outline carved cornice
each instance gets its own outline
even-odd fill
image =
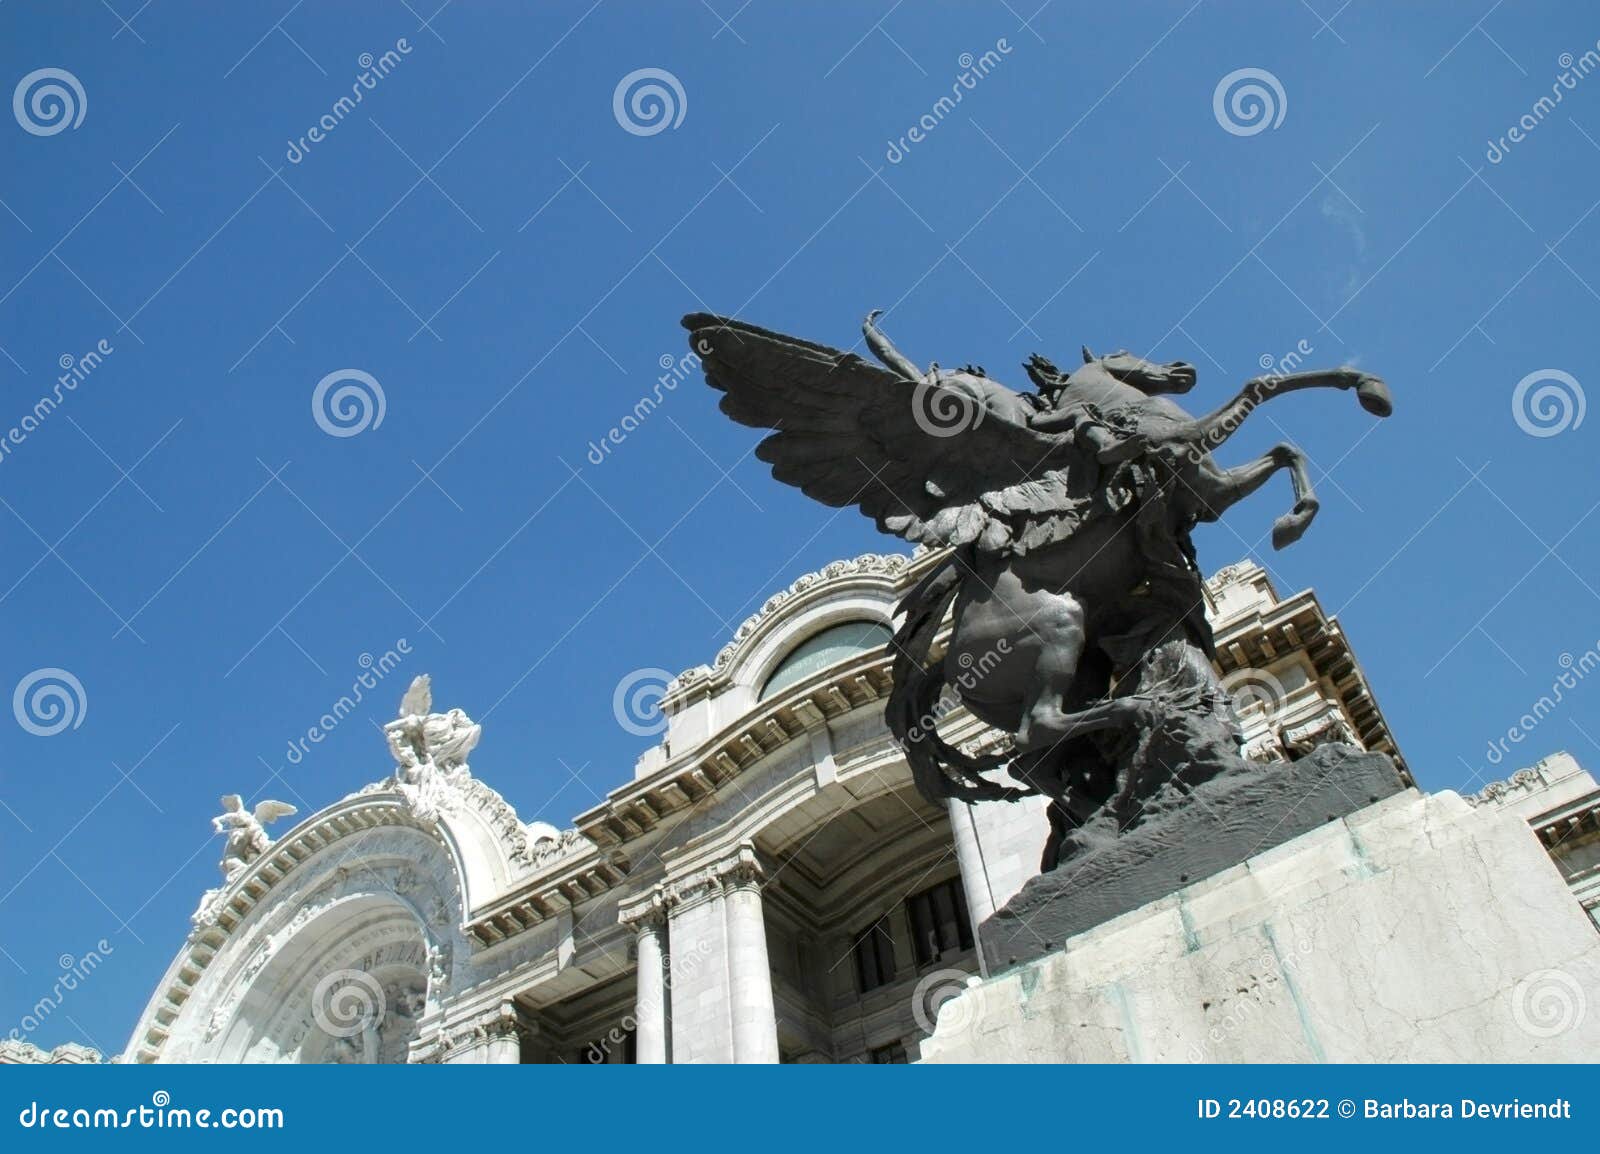
[[[710,666],[701,665],[686,671],[669,683],[666,693],[668,698],[699,682],[712,679],[730,667],[740,652],[761,629],[764,624],[797,596],[829,584],[863,576],[882,577],[894,583],[921,559],[898,554],[869,553],[851,559],[832,562],[821,570],[803,575],[771,597],[738,627],[732,638],[718,653]]]
[[[825,681],[807,680],[749,712],[701,744],[671,760],[663,768],[612,791],[600,805],[576,816],[576,828],[601,848],[622,846],[654,829],[672,814],[694,807],[736,777],[825,721],[886,699],[890,688],[892,659],[888,652],[872,651],[852,658],[828,670]]]
[[[1242,581],[1264,571],[1258,564],[1247,559],[1224,566],[1204,581],[1207,589],[1214,593],[1228,586]]]
[[[1216,665],[1223,678],[1242,669],[1265,669],[1291,652],[1303,653],[1320,679],[1330,687],[1351,724],[1360,747],[1389,755],[1409,781],[1410,774],[1365,676],[1336,618],[1326,615],[1312,590],[1305,590],[1283,599],[1262,601],[1253,611],[1233,614],[1216,626]],[[1259,567],[1244,561],[1219,572],[1218,577],[1235,570],[1229,581],[1245,579]]]
[[[1536,768],[1525,768],[1515,772],[1507,779],[1489,783],[1476,794],[1468,795],[1465,800],[1474,807],[1497,802],[1514,793],[1521,792],[1531,793],[1546,783]]]
[[[11,1064],[99,1064],[106,1061],[99,1051],[78,1043],[63,1043],[50,1050],[45,1050],[30,1042],[6,1038],[0,1040],[0,1065]]]

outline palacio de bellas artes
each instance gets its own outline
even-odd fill
[[[187,1084],[174,1066],[911,1065],[943,1115],[985,1099],[1150,1102],[1157,1119],[1329,1119],[1322,1130],[1480,1117],[1509,1132],[1594,1118],[1566,1067],[1600,1061],[1600,441],[1586,414],[1600,276],[1600,13],[1587,6],[1149,3],[663,3],[240,5],[9,2],[0,7],[0,57],[13,92],[0,189],[0,427],[0,685],[12,705],[0,744],[0,1087],[22,1128],[169,1126],[179,1098],[339,1135],[404,1136],[408,1088],[368,1084],[383,1120],[349,1113],[354,1071]],[[1074,1065],[1071,1082],[944,1086],[950,1067]],[[535,1091],[592,1125],[615,1092],[591,1071]],[[868,1072],[722,1071],[719,1078],[821,1078],[882,1107]],[[753,1080],[716,1083],[733,1112],[793,1097]],[[159,1121],[94,1120],[124,1089]],[[1144,1064],[1184,1068],[1189,1081],[1102,1082]],[[561,1077],[419,1070],[412,1078]]]

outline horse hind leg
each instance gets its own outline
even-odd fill
[[[1085,614],[1082,606],[1076,599],[1066,595],[1056,595],[1025,623],[1025,632],[1036,643],[1037,653],[1029,685],[1024,695],[1022,720],[1016,735],[1017,748],[1025,752],[1047,748],[1069,736],[1072,727],[1066,704],[1086,645]]]

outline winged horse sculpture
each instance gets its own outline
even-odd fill
[[[1151,794],[1185,773],[1203,779],[1238,761],[1238,731],[1210,662],[1214,649],[1190,533],[1196,523],[1215,520],[1281,470],[1289,471],[1295,502],[1273,525],[1273,544],[1280,549],[1301,537],[1318,511],[1306,457],[1287,441],[1246,464],[1223,468],[1211,456],[1258,406],[1288,392],[1316,388],[1353,389],[1362,407],[1382,418],[1393,410],[1388,388],[1380,378],[1349,368],[1256,377],[1215,411],[1195,419],[1170,398],[1194,387],[1197,371],[1185,362],[1156,363],[1123,350],[1099,357],[1084,348],[1082,364],[1067,372],[1036,355],[1024,367],[1037,392],[1015,392],[976,368],[919,370],[878,328],[874,311],[862,326],[866,345],[877,361],[728,318],[696,312],[681,321],[724,413],[743,425],[774,430],[755,450],[777,478],[830,507],[856,506],[884,531],[948,553],[902,602],[887,721],[905,751],[920,793],[937,803],[1048,794],[1055,837],[1045,856],[1049,869],[1061,836],[1101,815],[1128,827]],[[973,716],[1014,737],[1014,752],[974,758],[940,740],[935,720],[950,668],[983,670],[950,686]],[[951,634],[942,656],[932,648],[953,603]]]

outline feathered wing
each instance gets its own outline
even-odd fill
[[[776,430],[758,445],[756,457],[772,465],[774,476],[830,507],[857,506],[883,530],[931,547],[972,544],[993,552],[1039,544],[1040,528],[1060,518],[1067,533],[1081,520],[1090,492],[1067,466],[1077,459],[1069,437],[1032,429],[1030,401],[998,384],[975,376],[933,384],[913,382],[850,353],[710,314],[691,314],[682,320],[710,384],[724,393],[720,409],[740,424]]]
[[[425,716],[432,712],[431,677],[425,673],[415,677],[403,697],[398,712],[398,717],[417,716]]]
[[[258,803],[254,809],[253,814],[257,821],[264,825],[272,822],[281,817],[292,816],[298,812],[295,806],[278,801],[267,800]]]

